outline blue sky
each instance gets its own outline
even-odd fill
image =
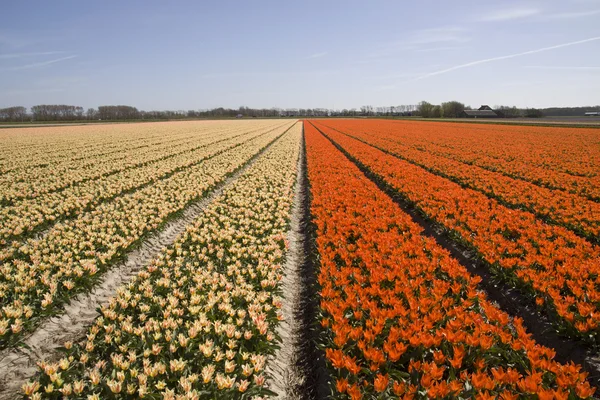
[[[0,106],[62,103],[92,107],[107,104],[128,104],[147,110],[170,109],[198,109],[222,106],[358,108],[363,105],[395,105],[458,100],[473,106],[502,104],[533,107],[591,105],[600,104],[600,0],[524,1],[295,1],[116,1],[5,1],[0,16]]]

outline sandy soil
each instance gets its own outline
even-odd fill
[[[296,317],[302,286],[300,271],[304,258],[304,237],[301,224],[303,205],[306,199],[306,189],[301,178],[304,167],[302,161],[304,154],[304,145],[302,147],[298,161],[298,178],[295,189],[294,201],[291,212],[290,228],[287,234],[289,246],[284,267],[285,276],[282,281],[282,289],[284,297],[282,310],[284,317],[277,330],[282,340],[281,347],[268,362],[266,370],[271,377],[268,388],[277,394],[277,398],[290,400],[304,398],[298,390],[305,380],[297,366],[298,350],[298,342],[301,326],[300,322]]]

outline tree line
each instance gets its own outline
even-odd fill
[[[36,105],[31,107],[29,113],[26,107],[19,106],[4,108],[0,109],[0,121],[11,122],[40,121],[69,121],[86,120],[105,119],[109,120],[113,119],[134,119],[139,118],[140,114],[135,107],[123,106],[101,106],[96,109],[90,108],[86,111],[83,107],[70,105]]]
[[[470,109],[470,107],[466,107],[464,104],[457,101],[452,101],[441,103],[441,105],[435,105],[430,103],[426,101],[422,101],[417,105],[416,115],[426,118],[456,118],[461,117],[465,109]]]
[[[83,107],[70,105],[35,105],[28,109],[22,106],[15,106],[0,109],[0,121],[5,122],[87,121],[163,120],[209,118],[220,118],[249,117],[266,118],[289,117],[383,117],[416,116],[427,118],[457,118],[463,116],[463,111],[472,109],[457,101],[444,102],[438,105],[423,101],[416,105],[376,106],[367,105],[356,108],[336,110],[324,108],[252,108],[244,106],[237,108],[219,108],[196,110],[182,110],[144,111],[132,106],[122,105],[105,105],[85,110]],[[506,118],[554,116],[582,116],[587,111],[600,111],[600,106],[590,107],[558,107],[542,109],[529,108],[523,109],[512,106],[494,106],[494,110],[498,116]]]
[[[592,107],[557,107],[547,108],[542,110],[545,116],[579,116],[584,115],[585,112],[594,112],[592,111],[600,112],[600,105]]]
[[[456,118],[463,117],[464,110],[472,110],[471,106],[465,106],[462,102],[454,101],[444,102],[437,106],[426,101],[423,101],[418,104],[417,109],[414,114],[424,118]],[[563,113],[559,110],[564,110],[567,108],[556,108],[548,109],[526,108],[522,109],[514,106],[503,106],[499,105],[492,108],[495,113],[501,118],[518,118],[522,117],[531,118],[538,118],[546,116],[551,116],[558,115],[562,116],[569,115],[584,115],[584,111],[594,107],[582,107],[578,108],[579,112],[571,114]],[[546,110],[554,110],[550,113],[547,113]]]
[[[410,116],[416,113],[418,105],[406,105],[373,107],[368,105],[357,108],[335,110],[324,108],[252,108],[244,106],[237,108],[225,108],[221,107],[209,109],[193,110],[177,110],[147,111],[139,110],[135,107],[123,105],[107,105],[85,110],[81,106],[59,105],[37,105],[30,108],[29,113],[26,107],[19,106],[0,109],[0,121],[7,122],[20,122],[73,121],[85,120],[94,121],[100,120],[104,121],[127,120],[166,120],[179,119],[252,117],[263,118],[292,117],[318,117],[341,116],[349,117],[368,116]]]

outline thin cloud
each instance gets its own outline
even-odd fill
[[[274,76],[281,77],[306,76],[323,76],[336,75],[340,73],[340,70],[337,69],[333,70],[324,70],[310,71],[306,70],[298,71],[272,71],[250,72],[236,72],[208,73],[200,76],[205,79],[230,78],[246,78],[253,77],[251,78],[274,77]]]
[[[315,53],[305,58],[307,59],[314,59],[323,57],[327,55],[329,53],[326,51],[321,52]]]
[[[500,88],[501,87],[517,87],[532,86],[547,85],[550,83],[547,81],[513,81],[511,82],[503,82],[499,83]]]
[[[487,22],[495,22],[525,19],[537,21],[547,21],[582,18],[600,14],[600,9],[584,11],[573,11],[553,13],[543,13],[539,8],[517,8],[501,10],[497,10],[477,18],[478,21]]]
[[[249,77],[257,75],[256,73],[248,72],[240,72],[234,71],[232,72],[226,72],[208,73],[201,76],[204,79],[227,78],[236,78]]]
[[[519,57],[532,54],[543,52],[576,45],[590,42],[600,40],[600,36],[581,40],[552,46],[509,55],[490,58],[476,61],[451,67],[446,69],[437,71],[422,75],[414,79],[406,82],[415,81],[425,79],[430,77],[444,74],[453,71],[486,63]]]
[[[396,85],[394,84],[390,84],[388,85],[382,85],[374,86],[372,89],[375,91],[386,91],[395,89]]]
[[[494,11],[480,17],[479,20],[487,22],[500,21],[506,21],[525,18],[537,15],[541,13],[541,10],[536,8],[526,8],[520,7],[518,8],[499,10]]]
[[[461,46],[444,46],[446,47],[442,47],[428,48],[415,50],[415,51],[420,52],[427,52],[446,51],[451,51],[463,49],[465,48]]]
[[[572,19],[587,17],[595,15],[600,14],[600,10],[598,9],[596,10],[585,11],[577,12],[568,12],[551,14],[541,15],[539,19],[548,20]]]
[[[523,68],[531,69],[552,70],[564,70],[587,71],[600,71],[600,66],[555,66],[532,65],[528,66],[524,66]]]
[[[16,67],[10,68],[9,70],[13,71],[29,69],[42,67],[45,66],[64,61],[78,57],[75,55],[71,55],[73,56],[69,56],[56,59],[42,62],[34,63]]]
[[[414,77],[419,76],[419,72],[399,72],[401,73],[396,73],[384,75],[376,74],[366,76],[363,78],[370,80],[378,80],[376,81],[385,80],[395,79],[406,78],[410,78]]]
[[[412,45],[419,45],[437,43],[463,43],[471,40],[467,30],[461,27],[438,27],[440,28],[435,28],[420,30],[415,32],[411,35],[406,43]]]
[[[433,46],[440,48],[458,47],[453,45],[462,44],[471,41],[471,33],[466,29],[461,27],[452,26],[444,27],[432,28],[414,31],[401,40],[393,41],[379,45],[373,52],[366,56],[370,59],[381,59],[391,57],[406,51],[426,51]],[[428,51],[435,51],[433,49]]]
[[[41,52],[23,53],[1,54],[0,55],[0,59],[15,59],[20,58],[33,57],[51,55],[63,54],[66,52],[62,51],[49,51],[47,52]]]
[[[42,77],[34,83],[42,87],[54,87],[59,86],[72,87],[76,85],[80,86],[89,83],[89,78],[85,76],[74,76],[70,75],[66,76],[62,76]]]

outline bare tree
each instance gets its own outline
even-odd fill
[[[0,121],[20,122],[24,121],[27,116],[27,108],[20,106],[11,107],[0,109]]]

